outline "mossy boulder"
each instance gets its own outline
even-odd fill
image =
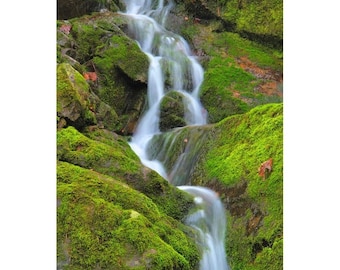
[[[131,134],[143,109],[147,85],[147,76],[149,61],[146,55],[141,51],[136,42],[126,35],[128,22],[128,17],[108,11],[99,13],[95,13],[78,18],[74,18],[67,21],[57,21],[57,59],[58,63],[67,63],[71,65],[81,74],[85,75],[94,73],[95,79],[87,79],[91,91],[96,97],[96,102],[95,111],[97,115],[98,125],[111,129],[119,133],[127,134]]]
[[[225,119],[214,126],[209,135],[208,143],[204,145],[202,150],[204,154],[193,174],[193,183],[197,185],[204,185],[217,191],[227,208],[227,215],[228,223],[226,245],[226,249],[230,264],[232,269],[263,269],[267,267],[267,263],[271,261],[271,269],[282,269],[283,265],[282,243],[283,234],[283,104],[266,104],[255,108],[243,115],[236,115]],[[264,176],[260,175],[259,170],[262,164],[272,158],[271,170]]]
[[[57,156],[58,160],[63,161],[105,174],[120,180],[128,184],[137,190],[145,194],[154,200],[164,212],[174,218],[180,219],[184,218],[185,214],[192,205],[192,200],[190,196],[186,196],[186,193],[180,192],[155,172],[141,165],[139,159],[131,149],[126,140],[122,137],[114,133],[107,130],[94,127],[86,130],[82,133],[72,127],[68,127],[57,132]]]
[[[226,252],[232,269],[263,269],[267,267],[267,263],[271,262],[272,269],[282,269],[283,209],[283,108],[282,104],[269,104],[258,106],[246,113],[228,117],[218,123],[200,127],[185,127],[170,133],[164,133],[153,138],[153,147],[149,149],[149,155],[163,161],[169,174],[169,179],[176,185],[189,184],[208,187],[218,193],[227,210],[227,225]],[[260,170],[265,162],[271,165],[265,173],[261,175]],[[181,175],[189,182],[182,183]],[[172,173],[176,178],[171,178]]]
[[[183,102],[184,95],[179,92],[171,91],[165,95],[161,102],[160,111],[160,120],[159,127],[161,131],[165,131],[170,130],[176,127],[182,127],[186,125],[185,118],[185,110]]]
[[[86,268],[111,269],[130,269],[136,267],[143,269],[196,269],[199,261],[199,252],[194,241],[194,231],[180,222],[194,205],[191,196],[172,186],[155,172],[141,165],[139,159],[130,148],[126,140],[122,137],[109,131],[95,127],[88,127],[83,134],[71,126],[58,131],[57,138],[57,154],[58,162],[57,166],[58,232],[57,236],[58,264],[62,269],[82,269]]]
[[[136,269],[196,269],[199,258],[195,243],[187,235],[191,230],[171,217],[165,215],[150,198],[138,192],[127,185],[108,176],[64,162],[58,162],[57,187],[57,197],[58,201],[57,214],[57,251],[58,267],[65,269]]]
[[[90,86],[83,76],[68,63],[62,63],[57,66],[57,107],[58,127],[61,128],[67,126],[73,126],[81,130],[88,126],[97,125],[103,128],[115,129],[119,121],[117,114],[111,107],[100,100],[94,93],[90,91]]]
[[[87,125],[91,125],[96,124],[96,120],[95,115],[90,109],[91,108],[89,86],[83,77],[79,72],[72,68],[69,64],[64,63],[57,66],[57,108],[58,124],[61,125],[67,124],[72,125],[80,129]]]

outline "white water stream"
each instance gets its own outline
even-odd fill
[[[143,52],[149,57],[150,63],[148,77],[148,100],[147,109],[138,124],[129,145],[139,157],[144,165],[156,171],[164,178],[168,180],[168,175],[162,163],[157,160],[150,160],[147,150],[150,142],[154,135],[160,134],[159,124],[160,118],[160,104],[166,93],[170,91],[179,91],[184,97],[186,111],[184,117],[187,125],[205,125],[207,121],[207,114],[199,100],[199,92],[204,76],[204,71],[192,53],[188,44],[182,37],[165,29],[165,24],[169,13],[174,4],[172,0],[161,0],[157,1],[145,0],[125,0],[126,10],[123,14],[132,18],[129,29]],[[225,210],[216,193],[206,188],[190,186],[179,186],[179,188],[195,196],[195,202],[199,210],[187,217],[187,223],[198,231],[199,239],[197,244],[202,252],[202,257],[200,263],[200,270],[228,270],[224,245],[226,223]]]

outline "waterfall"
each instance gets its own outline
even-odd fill
[[[162,162],[148,153],[153,138],[161,133],[159,128],[160,116],[160,107],[163,97],[170,91],[178,92],[182,96],[185,103],[185,113],[183,117],[187,125],[194,125],[201,126],[207,124],[207,114],[199,99],[199,90],[203,81],[204,73],[203,69],[191,52],[189,45],[182,37],[169,31],[165,27],[167,16],[175,3],[171,0],[166,1],[136,0],[125,0],[126,12],[122,14],[131,18],[129,25],[129,31],[144,53],[148,56],[150,63],[148,77],[147,102],[147,109],[141,117],[129,144],[133,151],[137,154],[144,165],[158,172],[161,176],[169,181],[169,174],[164,167]],[[202,253],[200,265],[200,270],[225,270],[229,269],[227,264],[224,243],[226,223],[225,210],[219,198],[215,192],[206,188],[190,186],[177,186],[182,190],[194,195],[197,211],[187,217],[186,223],[196,229],[199,235],[197,243]],[[185,152],[178,159],[171,173],[171,179],[176,177],[175,173],[182,169],[179,165],[189,166],[192,162],[186,160]],[[181,180],[175,184],[183,185]],[[188,172],[192,168],[185,168]]]

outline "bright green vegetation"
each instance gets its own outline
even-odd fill
[[[191,229],[180,222],[193,205],[191,196],[170,185],[156,173],[143,167],[124,139],[110,132],[98,129],[93,131],[87,131],[83,134],[71,126],[60,130],[57,134],[57,193],[58,205],[57,214],[58,220],[57,229],[58,265],[64,265],[63,269],[130,269],[134,267],[138,269],[181,269],[196,269],[199,261],[199,253],[194,240],[194,233]]]
[[[247,57],[251,61],[255,63],[262,68],[270,68],[276,71],[282,71],[282,51],[275,49],[269,48],[256,42],[247,39],[242,37],[237,33],[223,32],[221,33],[217,33],[214,35],[213,46],[215,50],[210,52],[212,55],[217,56],[222,52],[226,52],[229,57],[234,58],[243,57]]]
[[[58,65],[57,68],[57,112],[61,111],[63,105],[65,106],[72,102],[78,101],[79,105],[85,107],[86,105],[87,98],[89,94],[89,87],[82,75],[71,67],[69,64],[64,63]],[[71,81],[70,76],[72,79]]]
[[[283,38],[283,0],[256,0],[252,1],[242,0],[219,0],[218,2],[221,8],[221,14],[223,19],[230,21],[236,24],[236,30],[242,32],[240,31],[245,31],[262,35],[268,35]]]
[[[149,196],[159,207],[165,213],[170,216],[179,220],[183,218],[193,203],[190,196],[174,187],[156,173],[143,167],[140,163],[139,159],[129,146],[126,141],[119,136],[107,131],[98,129],[94,131],[90,132],[81,133],[72,127],[68,127],[57,132],[57,154],[58,160],[64,161],[92,170],[108,175],[128,184],[132,187]]]
[[[270,264],[270,269],[277,270],[282,269],[283,259],[283,131],[283,103],[258,106],[246,113],[228,117],[218,123],[201,127],[187,127],[179,129],[172,133],[164,133],[153,138],[153,148],[149,150],[151,156],[163,161],[169,173],[174,167],[177,157],[181,154],[189,158],[182,161],[176,172],[176,178],[172,179],[170,174],[170,180],[176,183],[181,181],[181,175],[189,177],[193,185],[206,186],[218,192],[227,209],[227,225],[226,252],[232,269],[267,269]],[[273,159],[272,169],[265,178],[260,176],[258,170],[262,163],[270,159]]]
[[[249,105],[245,102],[233,96],[233,91],[241,91],[247,93],[251,93],[254,86],[255,77],[254,76],[235,66],[230,59],[224,59],[220,57],[216,57],[211,60],[205,74],[205,79],[202,86],[201,99],[209,113],[209,118],[210,122],[216,122],[232,114],[245,112],[249,109]]]
[[[236,206],[243,207],[242,214],[233,209],[235,213],[228,215],[228,229],[226,245],[227,253],[233,270],[240,269],[265,269],[270,261],[270,269],[282,269],[283,207],[283,125],[282,104],[268,104],[255,108],[243,115],[238,115],[227,118],[217,124],[213,129],[214,139],[209,142],[209,149],[205,158],[205,167],[206,177],[227,187],[236,189],[243,182],[246,188],[238,197],[240,202],[234,202]],[[258,169],[261,163],[271,158],[273,159],[272,171],[266,179],[259,176]],[[221,194],[222,200],[231,195],[226,194]],[[232,211],[233,205],[227,202],[227,207]],[[251,225],[258,222],[256,226]]]
[[[219,130],[220,137],[217,139],[221,146],[216,147],[209,153],[207,162],[206,164],[209,169],[210,177],[214,177],[215,172],[223,177],[219,179],[224,183],[228,185],[233,184],[241,178],[241,174],[248,170],[250,171],[248,176],[253,179],[256,179],[258,164],[272,157],[277,164],[282,164],[282,145],[283,127],[282,104],[266,104],[268,105],[259,106],[244,115],[238,115],[227,118],[217,124],[215,128]],[[277,177],[282,176],[282,172],[279,168],[273,171],[272,176],[277,172]],[[231,167],[227,166],[230,162],[234,165]],[[249,165],[257,166],[254,170]]]
[[[237,114],[244,113],[259,105],[270,103],[278,103],[282,102],[282,95],[278,95],[282,90],[282,86],[278,82],[283,70],[282,58],[284,52],[280,49],[275,49],[258,42],[247,39],[243,37],[238,32],[227,32],[220,21],[212,21],[208,23],[195,23],[191,20],[184,22],[181,26],[181,32],[201,57],[201,61],[205,69],[204,81],[201,87],[201,101],[209,113],[209,122],[214,123],[218,122],[226,117]],[[269,94],[263,91],[259,91],[260,87],[268,83],[275,94]],[[213,12],[226,3],[210,3],[208,0],[203,2],[209,2],[209,7]]]
[[[220,22],[222,23],[218,30],[219,32],[224,31],[228,31],[236,33],[253,40],[271,47],[282,49],[283,31],[283,0],[217,0],[202,0],[198,1],[184,0],[177,3],[180,7],[179,10],[190,22],[190,15],[198,21],[193,20],[192,23],[197,24],[199,23],[206,24],[214,22]],[[194,32],[192,31],[184,31],[185,35]]]
[[[124,110],[134,102],[126,98],[131,98],[133,95],[137,101],[142,97],[143,93],[142,91],[138,92],[138,88],[144,89],[147,78],[147,72],[149,63],[146,55],[142,53],[136,43],[125,36],[114,35],[107,41],[107,45],[99,50],[97,56],[93,57],[93,62],[100,74],[102,74],[100,86],[98,90],[98,94],[101,98],[104,101],[114,108],[120,113],[124,113]],[[137,89],[133,82],[137,80],[140,84]],[[135,59],[132,65],[131,59]],[[125,100],[128,104],[121,102]]]
[[[147,56],[141,52],[136,42],[125,36],[120,36],[114,35],[107,41],[108,47],[99,48],[98,55],[94,58],[94,62],[102,72],[108,73],[108,71],[112,70],[114,66],[118,66],[125,74],[134,80],[141,81],[145,82],[146,78],[146,72],[148,69],[149,64]],[[132,66],[129,61],[131,58],[136,60]]]
[[[57,189],[58,207],[57,211],[58,231],[58,265],[64,265],[63,269],[179,269],[196,269],[199,258],[196,247],[192,239],[188,238],[189,229],[174,219],[162,213],[151,199],[128,186],[108,176],[64,162],[58,162],[57,181]]]
[[[117,177],[120,175],[122,177],[126,170],[132,173],[136,173],[140,168],[131,157],[132,153],[126,150],[126,145],[124,148],[118,143],[112,146],[96,141],[90,139],[72,127],[68,127],[57,132],[57,154],[59,160],[70,162],[70,163],[81,166],[88,169],[92,169],[100,172],[106,174]]]
[[[205,77],[201,89],[201,99],[209,113],[209,118],[210,122],[217,122],[228,116],[246,112],[259,105],[267,103],[282,102],[282,98],[278,96],[268,96],[255,90],[259,85],[270,80],[268,80],[257,77],[251,72],[240,67],[239,60],[241,57],[256,64],[257,68],[270,69],[276,72],[282,72],[282,61],[279,51],[267,48],[254,42],[245,39],[234,33],[222,32],[224,33],[214,34],[211,38],[212,45],[207,46],[208,52],[211,56],[210,60],[206,65]]]

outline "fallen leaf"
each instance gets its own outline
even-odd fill
[[[85,72],[83,75],[85,79],[86,80],[97,81],[98,78],[96,72]]]
[[[266,161],[262,163],[258,169],[259,176],[263,178],[264,181],[268,175],[272,170],[273,160],[272,158],[271,158]]]

